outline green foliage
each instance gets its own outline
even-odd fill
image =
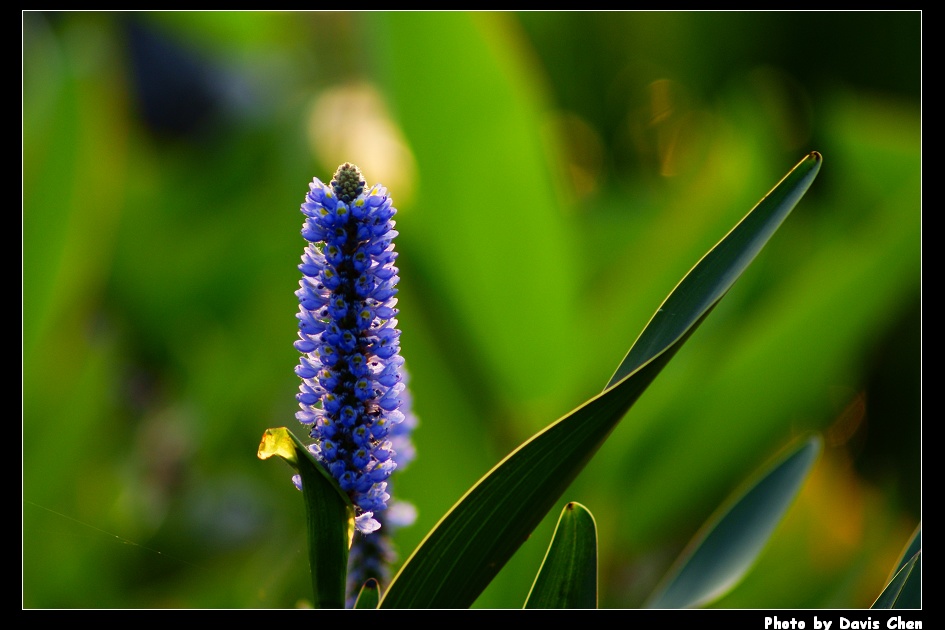
[[[597,522],[601,608],[640,607],[687,543],[731,491],[788,441],[811,430],[825,435],[823,456],[748,575],[715,608],[866,608],[875,601],[921,515],[921,14],[917,12],[670,13],[60,13],[23,15],[23,381],[22,390],[23,606],[29,608],[280,608],[312,605],[303,504],[283,465],[260,465],[250,449],[264,428],[291,424],[296,386],[294,349],[300,186],[353,159],[391,189],[399,207],[402,341],[421,424],[416,434],[418,458],[397,482],[396,494],[418,505],[418,522],[396,534],[402,563],[460,497],[508,453],[602,388],[656,303],[798,156],[816,146],[831,166],[720,305],[663,371],[563,495],[588,507]],[[132,81],[131,18],[205,61],[226,106],[190,136],[155,135],[144,122]],[[472,605],[477,608],[521,608],[551,539],[557,514],[548,514]],[[365,162],[359,132],[389,133],[388,151],[374,164]]]
[[[663,303],[624,359],[607,389],[515,450],[474,486],[425,539],[396,576],[381,601],[381,607],[428,608],[470,607],[606,440],[625,414],[721,299],[805,193],[820,169],[822,157],[815,152],[805,158],[721,241],[698,262]]]
[[[355,609],[376,609],[379,601],[379,585],[373,577],[366,581],[359,594],[354,606]]]
[[[525,604],[525,609],[550,608],[578,608],[585,609],[597,607],[598,565],[597,534],[593,516],[585,507],[575,502],[570,502],[563,508],[550,545]]]
[[[703,606],[719,598],[733,588],[747,573],[799,491],[822,448],[820,437],[811,437],[790,449],[756,481],[728,505],[723,505],[697,536],[663,582],[651,596],[646,607],[657,608],[687,608]]]
[[[912,608],[921,608],[921,526],[916,531],[905,549],[893,575],[880,595],[871,607],[876,609],[887,608],[891,609]]]
[[[307,538],[313,593],[313,605],[318,608],[344,608],[348,557],[354,533],[355,511],[350,498],[340,489],[331,476],[315,459],[305,446],[286,428],[266,430],[257,453],[260,460],[278,456],[291,465],[300,475],[305,506]]]
[[[425,539],[396,576],[378,606],[386,608],[458,608],[471,606],[612,432],[617,423],[723,297],[800,200],[820,170],[821,156],[814,152],[794,168],[746,217],[700,260],[662,304],[615,373],[604,392],[523,444],[476,484]],[[819,436],[796,445],[710,520],[647,603],[650,608],[684,608],[702,606],[723,596],[744,577],[796,496],[823,445]],[[525,607],[597,607],[597,540],[592,515],[579,505],[584,524],[578,527],[569,516],[576,504],[567,505]],[[891,581],[876,604],[885,607],[915,603],[911,596],[918,591],[909,578],[921,552],[917,550]],[[324,571],[325,558],[339,542],[310,537],[310,544],[327,548],[311,555],[313,577]],[[321,501],[310,500],[310,490],[305,493],[309,523],[321,522],[326,515]],[[326,494],[336,497],[329,475],[316,475],[312,481],[327,481]],[[269,443],[272,429],[263,438],[266,457],[276,451]],[[316,601],[321,607],[323,585],[314,580]],[[290,464],[309,460],[290,451]],[[350,537],[340,542],[346,552]],[[294,448],[308,454],[299,443]],[[334,572],[339,566],[329,561]]]

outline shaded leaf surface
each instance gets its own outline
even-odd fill
[[[897,570],[871,608],[876,609],[888,609],[921,608],[921,524],[916,530],[897,564]]]
[[[815,436],[809,438],[782,457],[753,485],[720,509],[697,536],[647,603],[647,608],[688,608],[704,605],[721,597],[737,584],[750,568],[795,498],[822,448],[822,440]]]

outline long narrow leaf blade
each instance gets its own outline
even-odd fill
[[[466,608],[472,604],[570,485],[633,404],[710,312],[809,186],[820,167],[821,155],[812,152],[778,184],[733,231],[695,266],[666,301],[627,355],[607,390],[538,433],[505,458],[463,496],[424,539],[389,586],[379,605],[383,608]]]
[[[792,449],[771,466],[753,485],[725,504],[706,524],[647,603],[647,608],[691,608],[705,605],[721,597],[734,587],[748,571],[795,498],[822,448],[822,439],[814,435]]]
[[[302,480],[302,492],[305,502],[309,557],[313,590],[313,607],[318,608],[344,608],[348,553],[354,530],[354,509],[351,501],[303,444],[285,427],[266,430],[256,456],[263,460],[278,455],[299,472]]]
[[[726,293],[785,219],[810,186],[820,169],[822,158],[818,152],[812,152],[799,163],[715,246],[693,267],[658,309],[632,346],[608,383],[609,388],[644,363],[666,346],[667,340],[677,339],[700,317]]]
[[[597,533],[596,524],[592,515],[583,505],[571,501],[563,508],[550,545],[527,599],[524,608],[529,609],[597,609],[598,586]]]

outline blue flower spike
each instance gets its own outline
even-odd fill
[[[397,427],[404,422],[405,381],[396,318],[398,272],[393,240],[397,235],[393,218],[396,212],[386,188],[378,184],[368,188],[357,166],[347,163],[340,165],[329,185],[314,178],[300,210],[305,217],[301,233],[308,243],[301,258],[298,323],[299,331],[295,347],[302,355],[295,371],[302,380],[297,397],[300,408],[296,415],[315,441],[309,448],[351,498],[356,510],[355,524],[360,534],[369,534],[382,527],[377,517],[390,501],[387,480],[399,462],[394,445],[403,431]]]

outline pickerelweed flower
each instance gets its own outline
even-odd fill
[[[382,526],[375,516],[385,509],[389,500],[387,479],[397,465],[392,439],[397,435],[395,428],[406,420],[401,409],[405,388],[396,317],[397,269],[394,265],[395,209],[385,187],[377,185],[367,189],[359,169],[348,162],[339,166],[329,186],[314,178],[300,210],[306,217],[301,233],[308,242],[299,267],[303,275],[299,291],[299,338],[294,347],[302,353],[296,372],[302,380],[297,398],[301,408],[295,417],[310,429],[310,435],[316,442],[309,448],[351,498],[356,510],[356,527],[361,534],[369,534]]]

